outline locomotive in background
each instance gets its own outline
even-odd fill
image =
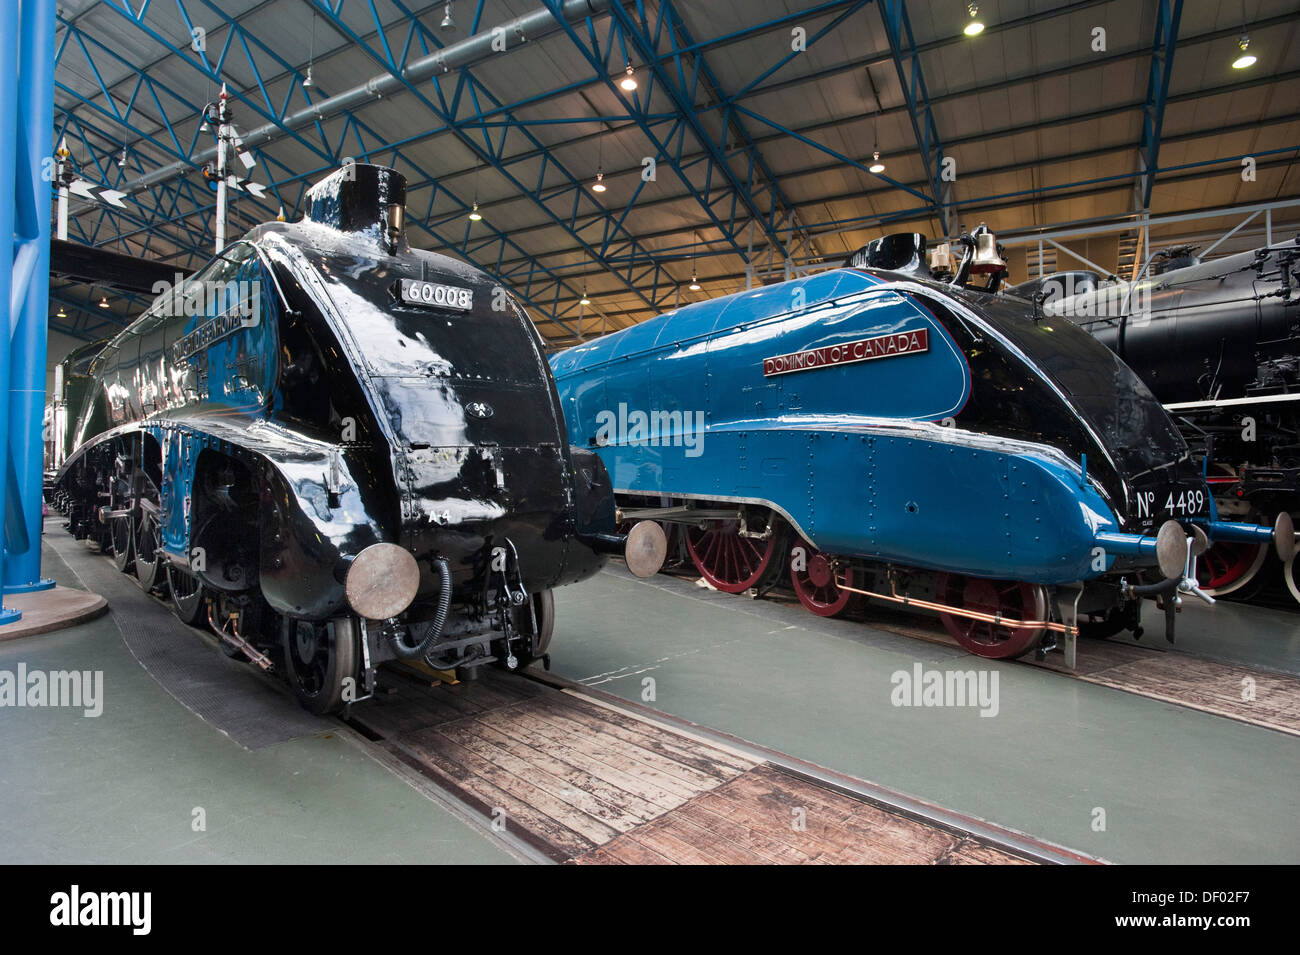
[[[961,237],[959,262],[947,246],[935,250],[953,279],[939,282],[927,264],[925,237],[908,233],[875,240],[847,267],[694,304],[551,356],[572,445],[593,449],[606,463],[624,519],[658,519],[678,526],[696,569],[714,588],[734,593],[763,588],[787,574],[803,606],[820,615],[842,615],[860,598],[937,611],[957,642],[979,656],[1010,657],[1063,645],[1071,664],[1076,633],[1139,632],[1142,598],[1163,596],[1169,638],[1181,595],[1203,596],[1192,577],[1196,557],[1211,540],[1272,541],[1270,529],[1220,520],[1212,496],[1180,433],[1145,385],[1113,353],[1068,321],[1048,320],[1030,302],[997,294],[1006,268],[992,234],[982,228]],[[1285,552],[1294,548],[1294,534],[1286,517],[1275,538]]]
[[[545,656],[555,625],[551,589],[595,574],[607,554],[630,546],[629,565],[644,577],[659,568],[663,532],[653,523],[616,535],[611,484],[597,455],[566,443],[557,395],[535,328],[518,303],[485,274],[452,258],[409,248],[403,229],[405,179],[387,167],[350,164],[311,188],[303,221],[260,225],[97,351],[91,346],[69,357],[56,398],[53,497],[75,537],[96,539],[144,589],[167,594],[176,614],[188,624],[207,620],[228,653],[283,672],[302,704],[317,712],[331,712],[374,691],[378,663],[398,658],[468,675],[487,662],[514,668]]]
[[[1036,297],[1046,314],[1069,318],[1117,353],[1162,401],[1194,451],[1202,458],[1221,513],[1236,520],[1268,525],[1282,512],[1300,513],[1300,238],[1294,241],[1199,262],[1187,245],[1164,250],[1153,259],[1154,274],[1133,283],[1109,282],[1090,270],[1054,274],[1014,287],[1011,293]],[[1267,547],[1241,542],[1217,544],[1200,562],[1201,585],[1213,593],[1248,598],[1277,581],[1277,567]],[[1300,603],[1300,584],[1294,559],[1283,563],[1280,576],[1293,600]]]

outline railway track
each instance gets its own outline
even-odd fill
[[[384,694],[356,705],[346,721],[372,742],[449,793],[496,831],[509,831],[552,861],[577,864],[856,863],[893,864],[1081,864],[1100,860],[639,706],[548,674],[487,672],[474,683],[448,684],[403,667]]]

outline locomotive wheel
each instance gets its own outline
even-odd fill
[[[939,602],[964,609],[989,614],[1000,613],[1012,619],[1045,620],[1048,598],[1043,587],[1021,582],[998,581],[945,573],[940,575],[937,588]],[[978,656],[989,658],[1012,658],[1020,656],[1033,649],[1044,632],[1043,628],[1009,627],[942,613],[941,618],[946,629],[963,648]]]
[[[166,578],[162,566],[162,559],[156,553],[161,544],[161,528],[159,520],[159,495],[156,487],[147,476],[141,474],[141,492],[135,510],[133,521],[133,549],[135,557],[134,568],[135,575],[142,589],[148,592],[163,584]]]
[[[1244,588],[1257,576],[1267,557],[1267,550],[1264,545],[1235,542],[1219,542],[1210,547],[1199,559],[1197,577],[1202,589],[1216,596],[1226,596]]]
[[[1285,563],[1283,569],[1283,577],[1288,590],[1293,598],[1300,604],[1300,582],[1296,578],[1297,573],[1300,573],[1300,566],[1297,566],[1297,559],[1294,557]]]
[[[1247,587],[1257,577],[1267,558],[1269,548],[1261,544],[1233,542],[1221,542],[1213,544],[1197,561],[1197,575],[1199,587],[1216,596],[1226,596]],[[1252,523],[1266,523],[1253,511],[1249,516],[1243,516],[1240,520]]]
[[[206,589],[198,578],[167,560],[165,569],[173,612],[180,620],[188,625],[195,625],[201,621],[204,614],[207,595]]]
[[[1107,639],[1118,634],[1127,629],[1136,629],[1135,633],[1140,631],[1140,620],[1120,607],[1113,607],[1104,613],[1082,615],[1078,621],[1079,635],[1084,638],[1100,640]]]
[[[803,541],[791,550],[791,583],[802,605],[817,616],[832,617],[841,615],[852,606],[857,595],[838,586],[835,569],[830,558]],[[794,554],[801,547],[806,554],[804,570],[796,570],[794,566]],[[845,568],[843,573],[846,583],[853,586],[852,569]]]
[[[113,555],[114,563],[118,570],[124,573],[133,573],[133,527],[131,518],[127,516],[114,518],[110,522],[110,538]]]
[[[776,550],[777,536],[775,526],[765,541],[742,536],[739,532],[739,522],[735,520],[722,521],[710,521],[706,529],[688,528],[686,539],[687,548],[698,571],[705,580],[718,590],[728,593],[741,593],[757,585],[771,565]]]
[[[320,716],[342,709],[344,680],[354,676],[357,647],[356,626],[349,616],[326,622],[317,622],[286,618],[282,627],[282,636],[286,674],[290,687],[302,706]]]
[[[111,510],[127,511],[125,516],[111,518],[108,524],[108,528],[115,565],[120,572],[133,573],[134,548],[133,550],[135,503],[133,492],[135,477],[131,471],[117,471],[111,481],[109,499]]]

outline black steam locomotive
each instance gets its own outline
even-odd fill
[[[1134,283],[1108,282],[1091,271],[1059,273],[1016,286],[1011,292],[1039,299],[1045,312],[1070,318],[1111,348],[1143,379],[1178,423],[1187,441],[1202,456],[1221,514],[1243,521],[1269,525],[1280,512],[1300,513],[1300,238],[1294,241],[1202,262],[1185,246],[1165,250],[1153,259],[1153,274]],[[1253,543],[1217,543],[1199,564],[1202,586],[1220,595],[1250,596],[1264,583],[1269,549]],[[1282,577],[1295,601],[1300,601],[1293,559],[1286,564]]]
[[[56,474],[54,494],[77,538],[96,538],[146,590],[166,591],[177,615],[190,624],[206,619],[227,650],[267,669],[282,669],[302,704],[317,712],[331,712],[374,691],[378,663],[398,658],[469,676],[485,662],[513,668],[545,656],[555,624],[551,588],[593,575],[607,553],[629,549],[629,565],[642,576],[655,572],[663,555],[663,532],[650,523],[616,535],[611,482],[595,453],[568,447],[554,385],[535,329],[515,299],[483,273],[455,259],[409,248],[403,229],[405,180],[385,167],[350,164],[313,187],[303,221],[258,226],[103,347],[94,359],[68,456]]]

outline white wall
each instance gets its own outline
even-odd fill
[[[75,348],[86,343],[82,340],[56,331],[50,330],[48,336],[46,366],[46,405],[50,402],[53,390],[54,368]]]

